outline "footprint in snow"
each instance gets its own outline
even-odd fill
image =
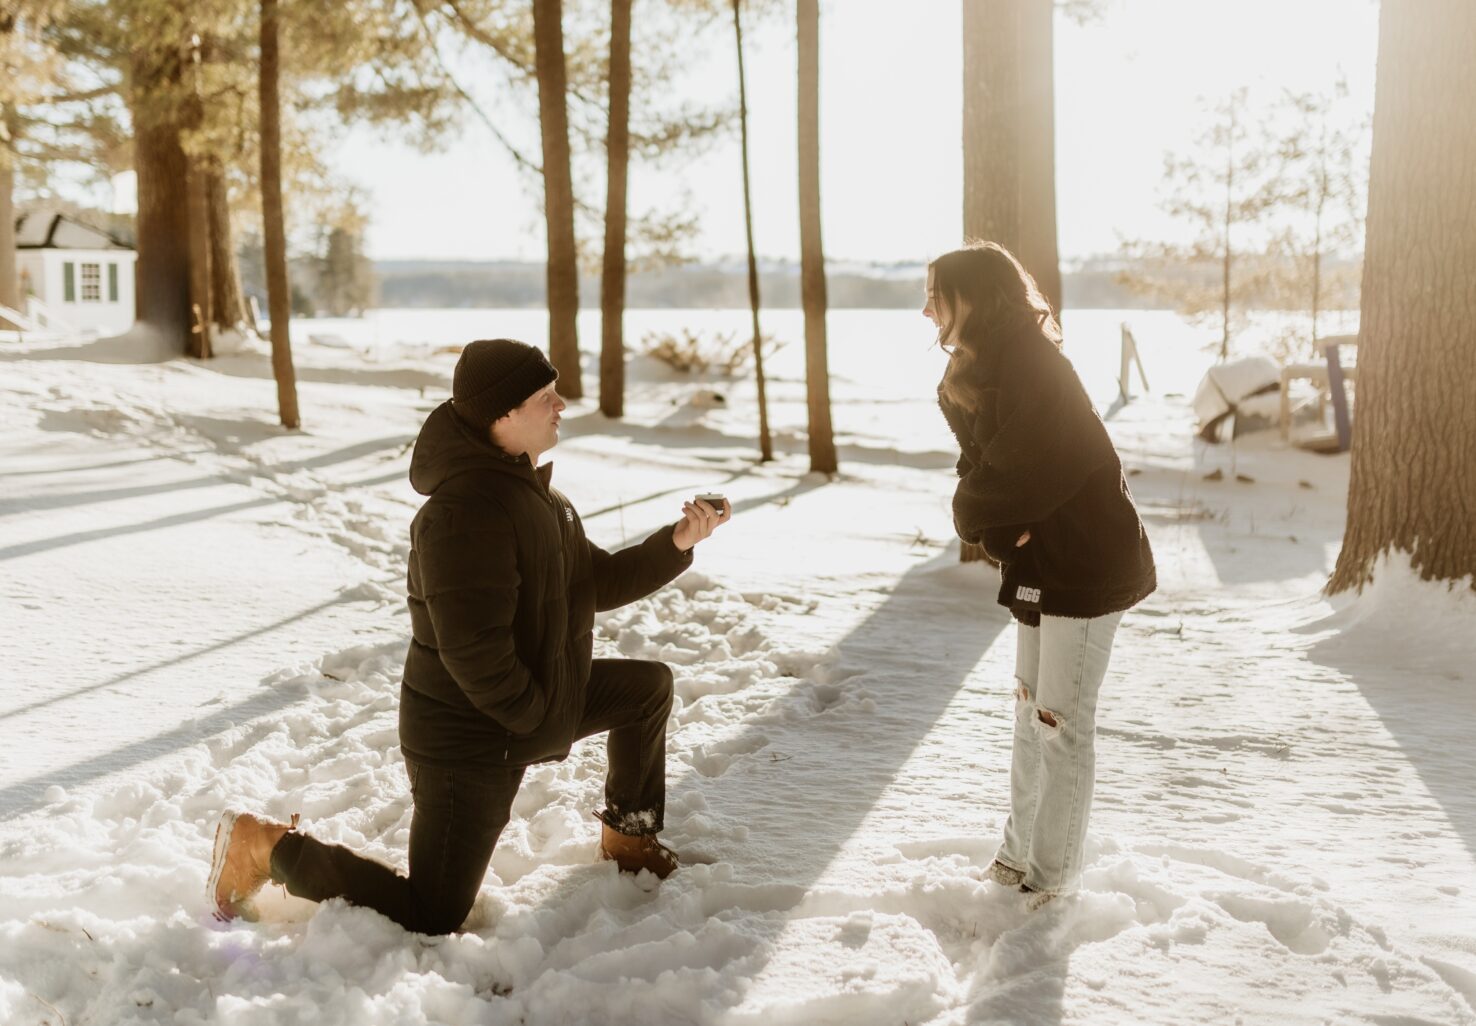
[[[693,750],[691,758],[693,768],[704,777],[713,778],[725,774],[738,757],[754,754],[770,745],[769,737],[761,734],[745,735],[729,740],[700,745]]]

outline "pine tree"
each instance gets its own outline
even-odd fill
[[[736,42],[738,72],[740,135],[747,249],[749,293],[752,325],[752,342],[755,362],[759,421],[760,462],[771,462],[774,457],[768,419],[766,388],[759,313],[760,309],[760,291],[753,231],[751,184],[749,172],[748,118],[741,7],[742,0],[731,0]]]
[[[0,305],[15,309],[21,306],[17,273],[14,198],[15,176],[15,157],[13,143],[17,126],[13,112],[16,106],[15,85],[20,72],[19,61],[13,58],[16,49],[17,17],[12,13],[0,15],[0,70],[4,71],[5,86],[0,86]]]
[[[135,269],[136,317],[189,355],[206,356],[199,348],[203,337],[192,331],[190,240],[190,205],[180,201],[180,185],[188,179],[189,163],[182,144],[187,128],[183,99],[185,87],[184,54],[188,19],[181,3],[160,1],[150,9],[150,32],[138,34],[132,51],[128,98],[134,131],[134,150],[138,203],[136,236],[137,260]]]
[[[1346,533],[1329,590],[1361,589],[1370,580],[1382,556],[1406,560],[1426,579],[1476,582],[1476,364],[1476,119],[1476,63],[1471,62],[1470,41],[1476,38],[1476,6],[1465,0],[1429,0],[1421,4],[1385,4],[1381,10],[1358,361],[1358,399],[1354,427]]]
[[[805,321],[807,402],[810,471],[833,474],[838,468],[832,425],[828,372],[826,320],[827,302],[821,215],[819,116],[819,0],[797,0],[798,79],[798,149],[802,303]]]
[[[260,62],[261,182],[266,272],[270,315],[272,365],[277,387],[280,422],[284,428],[297,429],[300,425],[295,376],[290,344],[290,296],[281,185],[280,109],[279,88],[279,16],[277,0],[260,0]]]
[[[629,128],[632,81],[631,62],[631,34],[632,0],[612,0],[607,145],[607,183],[601,289],[600,408],[606,417],[617,418],[624,416],[625,354],[623,330],[627,265],[626,261],[627,201],[630,148]]]
[[[963,84],[963,231],[965,238],[996,241],[1018,255],[1023,214],[1021,185],[1022,162],[1021,45],[1022,21],[1027,0],[976,0],[962,4]],[[961,562],[987,561],[983,548],[964,542],[961,547]]]
[[[1019,44],[1024,0],[977,0],[962,5],[963,80],[963,229],[965,237],[995,241],[1014,252],[1019,250],[1021,219],[1021,49]]]
[[[577,251],[574,228],[574,204],[567,110],[565,53],[563,47],[562,0],[533,0],[533,9],[547,232],[547,298],[549,317],[549,356],[560,376],[560,392],[570,399],[583,397],[581,362],[577,337],[578,289]]]
[[[1063,299],[1058,247],[1055,183],[1054,27],[1055,5],[1052,0],[1027,0],[1020,14],[1020,158],[1019,178],[1020,190],[1019,259],[1031,273],[1054,312],[1060,317]]]
[[[207,196],[209,227],[211,287],[210,303],[215,325],[218,329],[231,330],[244,325],[253,330],[255,325],[242,288],[226,175],[219,160],[214,160],[208,165]]]
[[[228,329],[250,319],[240,282],[232,218],[254,212],[260,172],[257,43],[260,11],[256,0],[73,0],[59,8],[47,34],[64,60],[111,84],[103,90],[126,100],[128,114],[116,139],[112,123],[91,110],[72,119],[100,136],[90,144],[29,141],[35,164],[103,165],[114,154],[136,156],[140,199],[137,285],[140,318],[162,328],[183,347],[198,342],[191,305],[210,310],[216,325]],[[437,60],[436,42],[402,0],[341,0],[335,4],[289,5],[279,11],[279,20],[300,10],[311,15],[312,32],[287,32],[282,39],[279,91],[287,112],[332,112],[334,122],[390,126],[427,144],[448,130],[460,97]],[[280,133],[283,202],[304,224],[313,221],[314,207],[334,203],[343,190],[322,164],[322,135],[301,132],[289,122]],[[204,264],[209,285],[202,287],[192,268]],[[205,216],[189,217],[190,203]]]

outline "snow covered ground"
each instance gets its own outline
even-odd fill
[[[564,763],[531,770],[465,933],[427,941],[365,910],[272,897],[269,923],[217,925],[203,895],[214,817],[227,804],[303,818],[305,828],[404,866],[410,807],[394,723],[407,628],[401,581],[414,496],[404,474],[418,423],[446,393],[452,344],[489,333],[542,337],[541,315],[455,311],[296,324],[305,431],[288,436],[273,426],[274,389],[262,354],[163,363],[115,342],[0,347],[0,723],[0,1023],[225,1023],[934,1023],[1476,1023],[1476,745],[1476,602],[1390,567],[1357,603],[1319,597],[1342,533],[1347,458],[1310,456],[1262,435],[1214,449],[1193,442],[1185,400],[1204,365],[1191,330],[1166,314],[1132,316],[1155,392],[1109,417],[1160,561],[1161,590],[1124,621],[1100,713],[1099,786],[1083,894],[1036,912],[982,878],[1006,810],[1014,637],[986,567],[959,564],[948,513],[954,454],[931,396],[941,363],[915,313],[850,311],[832,314],[832,367],[844,473],[833,482],[805,474],[800,344],[773,361],[777,463],[755,465],[751,385],[724,386],[726,409],[693,407],[694,383],[637,360],[627,421],[606,422],[587,400],[569,410],[554,474],[599,542],[617,546],[676,516],[682,497],[714,487],[734,498],[739,517],[699,551],[696,569],[651,599],[601,618],[600,649],[672,663],[679,697],[670,734],[668,837],[691,865],[658,887],[593,860],[604,745],[587,741]],[[1113,395],[1119,313],[1068,314],[1068,350],[1106,411]],[[638,328],[692,322],[690,311],[638,315]],[[775,331],[797,340],[796,316],[779,313]]]

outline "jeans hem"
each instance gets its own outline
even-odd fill
[[[289,830],[275,844],[270,854],[268,866],[271,882],[287,888],[289,881],[288,866],[295,865],[303,842],[303,836],[295,830]]]
[[[655,836],[664,829],[663,817],[660,812],[653,810],[645,810],[621,813],[611,808],[596,813],[596,817],[613,830],[625,836]]]

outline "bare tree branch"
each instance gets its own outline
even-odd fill
[[[528,171],[541,176],[543,167],[523,154],[501,131],[477,101],[461,84],[448,67],[422,4],[417,2],[415,6],[418,19],[426,33],[429,47],[440,71],[455,93],[461,97],[472,111],[484,124],[518,165]]]

